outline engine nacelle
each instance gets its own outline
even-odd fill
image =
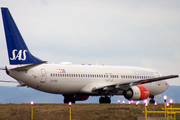
[[[83,95],[77,95],[75,98],[76,101],[81,101],[86,100],[90,97],[89,96]]]
[[[137,86],[133,86],[130,88],[128,89],[130,90],[123,91],[123,94],[126,99],[131,100],[143,100],[148,98],[149,96],[149,91],[146,87],[139,85]]]

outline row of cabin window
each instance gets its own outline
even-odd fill
[[[136,79],[144,79],[155,78],[155,76],[140,76],[128,75],[121,75],[121,78],[125,78]]]
[[[103,75],[89,74],[53,74],[52,72],[51,77],[89,77],[102,78],[108,78],[108,75]],[[110,75],[110,78],[119,78],[119,76],[117,75]]]

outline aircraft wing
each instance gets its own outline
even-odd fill
[[[106,86],[96,87],[92,89],[93,93],[94,91],[98,91],[101,90],[99,91],[103,90],[105,91],[118,89],[127,90],[132,86],[138,85],[142,84],[149,83],[157,81],[165,80],[167,79],[179,77],[178,75],[167,75],[169,76],[165,76],[153,78],[140,80],[132,81],[123,82],[109,85]]]

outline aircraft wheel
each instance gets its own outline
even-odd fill
[[[64,103],[70,103],[68,102],[75,103],[75,98],[71,96],[65,96],[64,99]]]
[[[150,103],[154,104],[155,103],[154,96],[149,97],[152,99],[149,100],[149,104]]]
[[[70,98],[69,102],[74,103],[75,103],[75,98]]]
[[[110,97],[105,97],[105,103],[111,103],[111,101]]]
[[[156,100],[153,99],[149,100],[149,102],[150,103],[154,104],[156,102],[154,101]]]
[[[104,103],[105,99],[105,97],[100,97],[99,102],[100,103]]]
[[[69,99],[68,98],[64,98],[64,103],[69,103]]]
[[[110,97],[100,97],[99,102],[100,103],[111,103],[111,101]]]

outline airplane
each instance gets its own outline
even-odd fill
[[[99,103],[111,103],[111,97],[115,95],[123,95],[126,99],[131,100],[142,100],[150,98],[149,103],[155,103],[154,97],[161,94],[168,89],[169,85],[166,80],[179,77],[178,75],[170,75],[164,76],[156,70],[138,67],[115,66],[97,65],[74,65],[69,62],[63,62],[59,64],[48,64],[47,61],[44,61],[32,55],[28,48],[11,15],[7,7],[2,7],[1,9],[3,21],[6,40],[9,60],[10,65],[1,68],[1,70],[5,70],[7,74],[16,80],[20,84],[17,86],[25,86],[30,87],[37,90],[49,93],[58,94],[62,94],[64,97],[64,103],[68,103],[70,102],[74,103],[77,101],[87,100],[91,96],[100,96]],[[3,80],[0,81],[3,82]]]

